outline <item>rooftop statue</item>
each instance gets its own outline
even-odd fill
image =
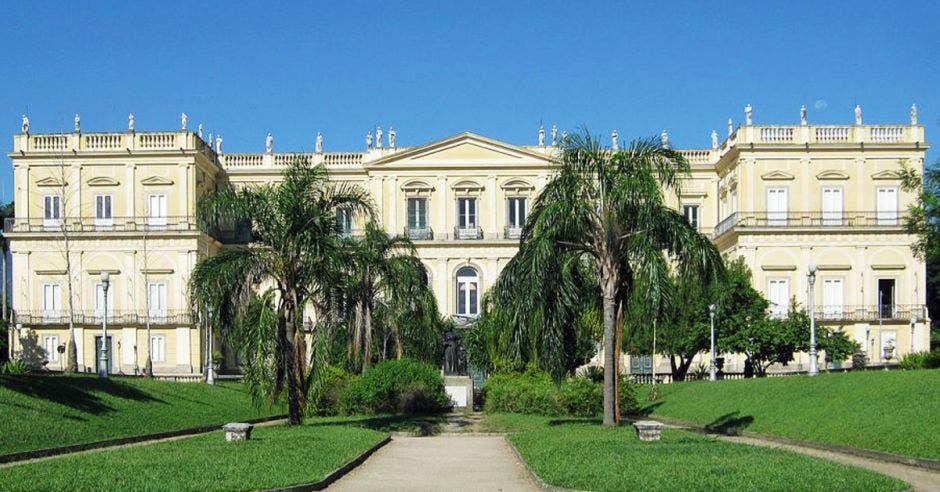
[[[711,145],[712,149],[717,149],[718,147],[718,134],[716,130],[712,130],[711,135]]]
[[[752,106],[748,103],[744,108],[745,116],[745,124],[748,125],[752,125],[753,123],[752,114],[753,116],[753,110]]]
[[[315,152],[319,154],[323,152],[323,137],[321,133],[322,132],[318,132],[316,137],[315,144]]]
[[[388,135],[389,147],[393,149],[396,147],[396,133],[393,127],[389,127]]]
[[[538,133],[538,146],[542,147],[543,146],[545,145],[545,134],[544,127],[540,125],[540,127]]]
[[[377,148],[382,148],[383,146],[383,132],[381,128],[382,127],[377,127],[376,132],[375,140],[375,144]]]
[[[862,125],[862,110],[860,106],[861,105],[856,105],[854,112],[855,114],[855,124],[858,125]]]
[[[74,132],[80,132],[80,118],[79,114],[76,113],[75,117],[74,118]]]
[[[271,133],[269,132],[266,137],[265,142],[265,147],[266,153],[270,154],[271,153],[273,152],[273,137]]]
[[[911,121],[911,125],[917,125],[918,123],[918,110],[916,104],[912,104],[910,113]]]
[[[668,149],[669,147],[669,139],[667,130],[664,129],[661,134],[661,139],[662,147]]]
[[[365,142],[366,144],[367,150],[372,148],[373,142],[373,137],[371,129],[367,134],[365,138]]]
[[[187,125],[188,117],[184,111],[182,114],[181,112],[181,130],[185,130],[187,129]]]
[[[805,105],[802,105],[800,111],[800,115],[801,125],[805,126],[806,124],[807,126],[807,109]]]
[[[619,150],[619,137],[618,130],[614,129],[611,136],[612,140],[612,149],[616,151],[617,150]]]
[[[25,113],[22,117],[22,133],[29,133],[29,129],[30,123],[29,118]]]
[[[554,123],[552,126],[551,133],[551,143],[552,147],[557,146],[557,136],[558,134],[557,127]]]
[[[133,132],[135,129],[135,118],[133,113],[129,113],[128,120],[128,130]]]

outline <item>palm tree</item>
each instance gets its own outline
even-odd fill
[[[416,255],[415,247],[409,238],[401,236],[391,236],[370,220],[366,225],[363,237],[350,240],[353,257],[347,289],[348,298],[355,307],[355,314],[352,318],[350,353],[351,362],[363,372],[370,367],[374,356],[373,352],[374,320],[377,309],[381,311],[394,346],[396,359],[403,357],[402,324],[411,329],[424,327],[433,330],[439,325],[439,317],[433,295],[428,287],[426,270]]]
[[[678,191],[682,179],[687,175],[689,167],[682,155],[651,138],[634,140],[628,147],[618,150],[606,148],[586,132],[569,138],[561,153],[558,172],[536,199],[522,236],[519,254],[533,271],[575,256],[591,263],[599,287],[603,325],[604,383],[604,425],[615,425],[619,417],[617,410],[617,387],[624,302],[634,285],[644,285],[644,294],[654,303],[667,298],[671,262],[681,271],[694,270],[721,272],[721,257],[709,240],[694,229],[681,214],[667,205],[664,193]]]
[[[287,168],[282,183],[243,188],[223,187],[206,195],[198,205],[199,218],[203,227],[242,224],[249,228],[250,240],[247,244],[225,248],[218,254],[201,259],[195,267],[190,282],[193,305],[198,311],[207,306],[216,327],[226,326],[228,338],[241,354],[249,375],[247,379],[256,396],[264,395],[271,402],[286,388],[289,408],[289,424],[302,424],[305,393],[308,383],[306,346],[303,335],[303,313],[306,306],[312,305],[317,312],[317,319],[329,319],[323,310],[332,287],[339,279],[346,255],[336,228],[336,211],[341,208],[371,215],[373,210],[367,192],[355,186],[331,183],[323,165],[314,166],[305,159],[298,159]]]

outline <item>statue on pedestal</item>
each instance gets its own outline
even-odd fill
[[[76,114],[74,118],[74,132],[76,132],[76,133],[80,132],[80,118],[79,114],[76,113]]]
[[[383,132],[381,127],[377,127],[376,132],[375,144],[377,149],[378,147],[380,150],[383,146]]]
[[[861,105],[856,105],[854,112],[855,114],[855,124],[858,125],[862,125],[862,110],[860,106]]]
[[[618,130],[614,129],[611,136],[612,140],[612,149],[616,151],[619,150],[619,137]]]
[[[542,147],[544,146],[545,138],[545,134],[544,127],[540,125],[540,127],[538,133],[538,146]]]
[[[184,111],[182,114],[181,112],[181,130],[185,130],[187,129],[187,125],[188,117]]]
[[[272,133],[269,132],[266,137],[265,142],[265,149],[266,153],[271,154],[273,151],[273,138]]]
[[[567,131],[566,130],[562,132],[561,140],[562,146],[566,146],[567,145],[568,137]]]
[[[805,105],[802,105],[800,111],[800,117],[802,127],[807,125],[807,109]]]
[[[753,111],[752,106],[748,103],[745,107],[744,109],[746,122],[744,123],[747,125],[751,125],[753,124],[752,115]]]
[[[222,149],[223,139],[221,135],[218,135],[215,140],[216,147],[216,151],[217,155],[222,153]]]
[[[29,118],[25,113],[22,117],[22,133],[27,134],[25,133],[29,133],[29,129],[30,123]]]
[[[729,117],[727,126],[728,130],[728,137],[730,137],[733,133],[733,122],[732,118]]]
[[[133,113],[130,113],[128,117],[128,131],[132,131],[131,132],[135,131],[135,118]]]
[[[664,129],[661,134],[661,139],[662,147],[668,149],[669,147],[669,139],[667,130]]]
[[[200,139],[203,138],[203,124],[199,123],[197,127],[197,133]]]
[[[712,149],[718,149],[718,134],[716,130],[712,130],[711,135],[711,145]]]
[[[557,127],[554,123],[552,126],[551,133],[551,144],[553,147],[557,146],[557,140],[558,132]]]
[[[389,127],[388,135],[389,147],[393,149],[396,147],[396,133],[393,127]]]
[[[315,152],[319,154],[323,152],[323,138],[322,133],[318,131],[315,142]]]
[[[912,125],[917,125],[918,123],[918,110],[916,104],[912,104],[910,112],[911,124]]]
[[[368,150],[372,149],[373,143],[373,137],[371,129],[367,134],[365,138],[365,141],[367,149]]]

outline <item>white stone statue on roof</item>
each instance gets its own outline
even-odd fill
[[[79,114],[76,113],[74,119],[74,131],[76,132],[80,132],[80,118]]]
[[[373,144],[373,137],[371,129],[367,134],[365,138],[365,139],[367,150],[372,148]]]
[[[322,133],[318,131],[316,136],[315,145],[315,152],[319,154],[323,152],[323,138]]]
[[[551,143],[552,147],[557,146],[557,140],[558,132],[557,127],[554,123],[552,126],[551,133]]]
[[[184,111],[182,114],[181,112],[181,130],[185,130],[187,129],[187,125],[188,117]]]
[[[910,112],[911,124],[912,125],[917,125],[918,123],[918,110],[916,104],[912,104]]]
[[[265,151],[269,154],[273,152],[273,138],[272,133],[269,132],[266,137],[265,142]]]
[[[30,123],[29,118],[25,113],[22,117],[22,133],[29,133],[29,129]]]
[[[661,134],[661,141],[662,147],[668,149],[669,147],[669,139],[667,130],[664,129]]]
[[[612,149],[615,150],[619,150],[619,137],[618,130],[614,129],[611,136],[612,140]]]
[[[713,129],[711,133],[711,145],[712,149],[717,149],[718,147],[718,135],[717,131]]]
[[[377,127],[376,132],[376,137],[375,141],[377,149],[378,148],[382,148],[383,146],[383,132],[381,127]]]
[[[545,144],[545,134],[544,127],[540,125],[540,127],[538,131],[538,146],[543,147]]]
[[[393,149],[396,147],[396,133],[393,127],[390,126],[388,131],[388,135],[389,147]]]
[[[861,105],[856,105],[854,112],[855,114],[855,124],[858,125],[862,125],[862,110],[860,106]]]
[[[752,114],[753,116],[753,109],[749,102],[745,107],[744,109],[745,115],[745,124],[748,125],[752,125],[753,123]]]
[[[215,140],[216,147],[216,151],[217,155],[222,153],[222,149],[223,139],[221,135],[218,135]]]
[[[803,126],[807,125],[808,120],[807,115],[807,109],[805,105],[802,105],[800,109],[800,115],[801,125]]]
[[[135,118],[133,113],[129,113],[128,120],[128,131],[135,131]]]
[[[201,123],[197,125],[197,133],[199,137],[199,138],[203,138],[203,123],[202,125]]]

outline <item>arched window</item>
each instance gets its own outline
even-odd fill
[[[479,311],[479,278],[477,272],[473,267],[461,267],[457,272],[456,277],[456,292],[457,296],[456,309],[456,315],[460,316],[473,317],[477,316]]]

